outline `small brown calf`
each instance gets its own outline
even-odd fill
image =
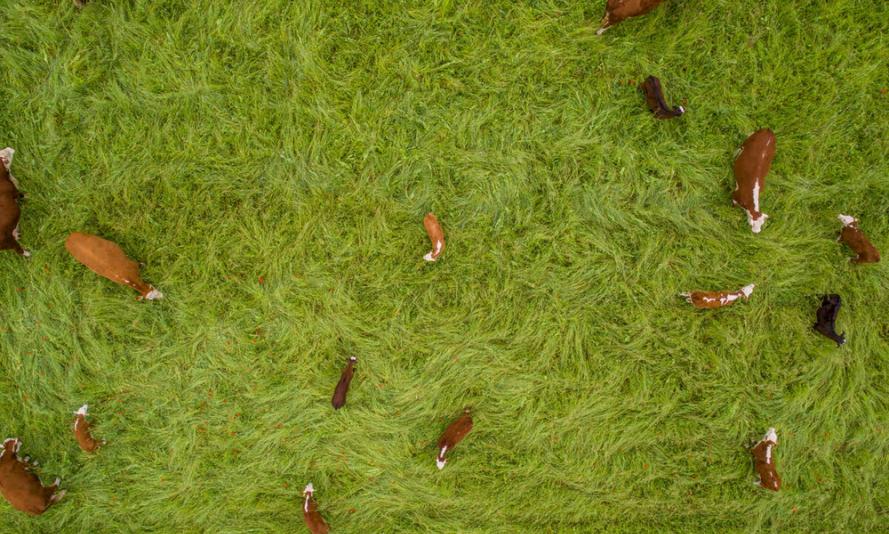
[[[161,293],[141,279],[138,264],[126,256],[124,252],[117,244],[94,235],[75,232],[68,237],[65,243],[65,247],[74,258],[96,273],[117,283],[131,287],[140,293],[140,299],[154,300],[164,297]]]
[[[756,444],[752,447],[751,451],[754,461],[754,468],[759,478],[754,482],[763,488],[778,492],[781,485],[781,480],[776,470],[775,464],[774,451],[777,444],[777,436],[775,428],[769,428],[764,437]]]
[[[776,139],[774,133],[769,129],[760,129],[749,136],[742,145],[735,159],[733,167],[736,180],[736,187],[732,195],[732,201],[734,205],[742,207],[746,212],[753,233],[760,233],[768,215],[760,211],[760,196],[765,186],[765,178],[768,173],[776,151]]]
[[[680,105],[675,108],[671,108],[666,102],[659,79],[653,76],[648,76],[640,86],[640,90],[645,96],[647,105],[655,118],[662,119],[668,119],[681,116],[685,113],[685,108]]]
[[[695,291],[679,294],[697,308],[708,309],[724,307],[732,304],[742,298],[747,301],[754,290],[756,284],[750,284],[737,291]]]
[[[22,248],[19,242],[19,222],[21,214],[19,203],[23,196],[18,189],[18,185],[10,170],[15,149],[8,147],[0,151],[0,250],[12,250],[25,257],[29,257],[31,253]]]
[[[423,224],[432,243],[432,250],[424,256],[424,260],[431,262],[436,261],[441,255],[445,248],[444,233],[438,220],[433,213],[427,213],[423,220]]]
[[[88,414],[88,405],[84,404],[78,411],[74,412],[75,418],[74,417],[73,431],[77,442],[81,449],[87,452],[93,452],[102,445],[104,445],[105,441],[100,442],[93,438],[90,430],[91,426],[86,417]]]
[[[317,503],[313,497],[314,488],[311,482],[304,488],[304,502],[303,511],[305,523],[311,534],[327,534],[329,531],[329,527],[321,515],[317,510]]]
[[[437,446],[439,451],[436,458],[436,464],[439,470],[443,469],[447,461],[446,454],[456,446],[473,429],[473,420],[470,414],[470,409],[466,408],[461,416],[450,424],[444,431],[439,440]]]
[[[336,386],[332,399],[332,404],[335,410],[341,408],[346,402],[346,398],[350,384],[354,374],[354,366],[357,360],[355,356],[349,358],[346,368],[342,372],[341,377]]]
[[[853,251],[857,253],[857,257],[849,259],[854,263],[858,264],[867,263],[876,263],[880,261],[880,255],[878,251],[859,228],[858,224],[858,220],[851,216],[840,214],[837,218],[844,224],[838,240],[848,245]]]
[[[619,23],[628,18],[644,15],[658,6],[663,0],[607,0],[606,11],[601,23],[601,27],[597,30],[596,34],[601,35],[609,28]]]
[[[16,438],[5,439],[0,456],[0,493],[14,508],[32,515],[40,515],[51,506],[62,499],[66,492],[57,490],[61,479],[57,478],[51,486],[43,486],[36,474],[31,471],[32,465],[28,458],[20,459],[17,454],[23,442]]]

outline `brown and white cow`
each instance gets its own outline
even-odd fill
[[[329,527],[321,515],[317,510],[318,508],[317,503],[313,497],[314,489],[311,482],[305,488],[303,493],[304,497],[303,511],[305,523],[309,530],[313,534],[327,534],[329,531]]]
[[[432,244],[432,250],[424,256],[424,260],[431,262],[436,261],[444,251],[445,247],[444,233],[438,220],[434,214],[430,212],[424,217],[423,224],[425,229]]]
[[[733,304],[741,299],[748,300],[755,287],[755,284],[750,284],[737,291],[695,291],[679,294],[697,308],[708,309],[724,307]]]
[[[740,149],[735,159],[733,168],[736,181],[736,187],[732,195],[733,204],[742,207],[746,212],[753,233],[759,233],[768,216],[761,211],[760,197],[765,187],[765,178],[768,173],[776,151],[776,139],[774,133],[768,128],[756,131],[747,138]]]
[[[751,451],[754,461],[754,468],[758,476],[755,483],[763,488],[778,492],[781,485],[781,480],[776,470],[774,452],[778,440],[775,428],[769,428],[767,432],[762,439],[752,447]]]
[[[354,366],[357,361],[357,357],[353,356],[349,358],[346,366],[343,370],[340,379],[337,384],[332,399],[332,404],[334,409],[338,409],[345,405],[349,386],[354,374]]]
[[[470,414],[470,409],[466,408],[461,416],[450,424],[441,435],[437,445],[438,449],[438,453],[436,459],[436,464],[439,470],[443,469],[447,463],[446,454],[452,450],[473,428],[473,420]]]
[[[102,445],[104,445],[105,441],[99,441],[93,438],[90,430],[91,426],[86,419],[88,412],[88,405],[86,403],[74,413],[75,416],[73,426],[73,431],[77,442],[81,449],[87,452],[93,452]]]
[[[18,189],[18,183],[12,175],[10,170],[15,150],[10,147],[0,150],[0,250],[12,250],[25,257],[30,257],[30,252],[22,248],[19,242],[19,222],[21,214],[19,203],[23,196]]]
[[[685,113],[685,109],[682,105],[672,108],[666,103],[661,84],[659,79],[653,76],[648,76],[640,86],[640,90],[645,96],[647,105],[655,118],[662,119],[668,119],[678,117]]]
[[[663,0],[607,0],[606,7],[606,11],[601,23],[601,27],[597,30],[596,35],[602,35],[609,28],[619,23],[628,18],[644,15],[658,6]]]
[[[866,263],[876,263],[880,261],[880,255],[878,251],[859,228],[857,219],[851,216],[840,214],[837,218],[844,224],[838,240],[848,245],[857,254],[857,258],[850,258],[850,261],[857,264]]]
[[[33,464],[29,462],[29,458],[22,459],[17,456],[23,442],[17,438],[5,439],[0,456],[0,494],[15,508],[32,515],[40,515],[51,506],[63,498],[66,492],[58,490],[60,479],[57,478],[51,486],[43,486],[36,474],[31,471]]]
[[[131,287],[140,293],[140,299],[155,300],[163,297],[162,293],[141,279],[138,264],[129,258],[117,244],[94,235],[75,232],[68,237],[65,243],[65,247],[73,257],[94,272],[117,283]]]

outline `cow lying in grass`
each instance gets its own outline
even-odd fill
[[[454,448],[472,430],[473,422],[469,408],[466,408],[461,416],[450,424],[441,435],[437,445],[439,451],[436,458],[436,464],[439,470],[443,469],[447,461],[446,454]]]
[[[36,474],[31,471],[33,465],[28,457],[18,458],[18,452],[23,442],[17,438],[10,438],[3,441],[3,447],[0,451],[0,494],[15,508],[32,515],[40,515],[64,497],[66,491],[58,491],[60,481],[58,477],[51,486],[43,486]]]
[[[851,259],[852,262],[857,264],[868,263],[876,263],[880,261],[880,256],[878,251],[859,228],[857,219],[851,216],[840,214],[837,218],[844,224],[838,240],[848,245],[853,251],[857,253],[857,257]]]
[[[718,308],[728,306],[733,304],[740,299],[748,300],[755,287],[755,284],[750,284],[737,291],[695,291],[679,294],[697,308],[707,309]]]
[[[777,434],[774,428],[769,428],[762,440],[755,444],[751,450],[754,461],[754,468],[757,473],[757,478],[756,483],[763,488],[775,491],[779,491],[781,484],[781,480],[776,470],[774,451],[777,444]]]
[[[21,214],[19,203],[24,196],[18,189],[18,185],[10,170],[15,150],[9,147],[0,151],[0,250],[12,250],[24,257],[29,257],[31,253],[22,248],[19,242],[19,222]]]
[[[94,272],[117,283],[131,287],[140,293],[140,299],[154,300],[164,297],[161,293],[141,279],[138,264],[129,258],[117,244],[94,235],[75,232],[68,237],[65,243],[65,247],[74,258]]]
[[[76,440],[81,449],[87,452],[93,452],[102,445],[104,445],[105,441],[101,442],[93,438],[91,431],[91,425],[86,419],[88,412],[88,405],[85,404],[74,413],[75,416],[73,426],[73,431]]]

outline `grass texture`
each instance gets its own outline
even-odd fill
[[[595,36],[605,1],[430,0],[395,2],[95,0],[80,12],[67,1],[0,0],[0,145],[17,149],[12,169],[26,195],[21,238],[33,259],[0,253],[0,437],[19,436],[47,482],[60,475],[68,496],[44,515],[32,519],[0,502],[3,532],[301,532],[301,487],[312,480],[321,510],[336,532],[538,533],[552,532],[876,532],[889,524],[889,263],[854,268],[836,239],[839,212],[856,215],[878,249],[889,249],[889,58],[889,3],[882,0],[784,1],[668,0],[654,12]],[[730,205],[732,153],[759,126],[775,130],[779,149],[761,202],[770,217],[761,235],[752,235],[742,211]],[[97,233],[121,244],[167,299],[150,303],[75,264],[62,242],[72,230]],[[777,464],[785,485],[777,495],[755,487],[747,446],[773,425],[779,432]],[[711,312],[693,310],[676,295],[691,289],[736,289],[752,281],[758,286],[750,302]],[[435,441],[464,405],[473,407],[476,425],[441,473],[434,467]],[[673,121],[653,120],[634,84],[650,73],[661,78],[669,103],[684,101],[689,113]],[[837,328],[849,338],[843,349],[811,331],[820,293],[844,297]],[[71,434],[72,412],[87,401],[105,447],[92,457],[79,452]],[[447,235],[447,251],[437,264],[421,261],[430,246],[420,223],[427,210],[436,212]],[[347,406],[334,413],[329,399],[348,354],[360,358]]]

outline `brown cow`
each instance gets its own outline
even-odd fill
[[[837,217],[844,225],[839,236],[838,241],[844,242],[857,254],[857,258],[850,258],[850,261],[857,264],[866,263],[876,263],[880,261],[880,256],[878,251],[867,238],[863,232],[859,229],[858,220],[851,216],[841,214]]]
[[[607,0],[606,11],[601,23],[601,27],[597,30],[596,34],[601,35],[610,27],[619,23],[628,18],[644,15],[658,6],[663,0]]]
[[[759,233],[768,216],[760,211],[760,196],[765,186],[765,178],[769,171],[776,149],[776,141],[774,133],[769,129],[760,129],[747,138],[740,149],[734,162],[734,174],[736,178],[736,187],[732,195],[733,205],[739,206],[745,209],[753,233]]]
[[[335,410],[341,408],[346,402],[346,398],[350,384],[354,374],[354,366],[357,361],[357,357],[353,356],[348,359],[346,368],[342,372],[341,377],[335,388],[335,389],[332,399],[332,404]]]
[[[105,444],[105,441],[100,442],[92,437],[90,429],[91,425],[86,419],[88,412],[88,405],[84,404],[78,411],[74,412],[75,417],[73,427],[73,431],[76,439],[81,449],[87,452],[94,452],[100,446]]]
[[[138,264],[129,258],[117,244],[94,235],[73,232],[66,241],[65,247],[74,258],[96,273],[117,283],[131,287],[140,293],[140,299],[154,300],[164,297],[161,293],[141,279]]]
[[[3,441],[3,448],[0,452],[0,492],[14,508],[32,515],[39,515],[46,511],[49,507],[62,499],[66,492],[57,490],[61,479],[56,478],[55,482],[50,486],[43,486],[36,474],[31,471],[32,465],[28,458],[20,459],[17,454],[23,443],[17,438],[10,438]]]
[[[645,96],[647,105],[655,118],[662,119],[667,119],[681,116],[685,113],[685,109],[682,105],[672,108],[666,103],[659,79],[653,76],[648,76],[640,86],[640,90]]]
[[[439,470],[443,469],[447,461],[445,455],[457,445],[472,430],[473,424],[473,420],[470,414],[470,409],[466,408],[461,416],[449,425],[439,439],[437,446],[439,451],[436,458],[436,464]]]
[[[724,307],[732,304],[742,298],[747,301],[754,290],[756,284],[750,284],[737,291],[695,291],[679,294],[697,308],[707,309]]]
[[[311,482],[304,488],[304,503],[303,510],[305,523],[309,530],[313,534],[327,534],[329,531],[329,527],[321,515],[317,510],[317,503],[313,497],[314,488]]]
[[[759,478],[754,482],[763,488],[778,492],[781,485],[781,481],[780,477],[776,471],[774,454],[774,450],[777,444],[777,434],[775,428],[769,428],[764,437],[756,444],[752,447],[751,451],[754,461],[754,468]]]
[[[427,213],[423,220],[423,224],[432,243],[432,250],[424,256],[424,260],[431,262],[436,261],[444,251],[445,247],[444,233],[438,220],[433,213]]]
[[[18,189],[18,183],[12,175],[10,170],[15,150],[10,147],[0,150],[0,250],[13,250],[24,257],[30,257],[30,252],[22,248],[19,242],[19,222],[21,214],[19,203],[24,196]]]

